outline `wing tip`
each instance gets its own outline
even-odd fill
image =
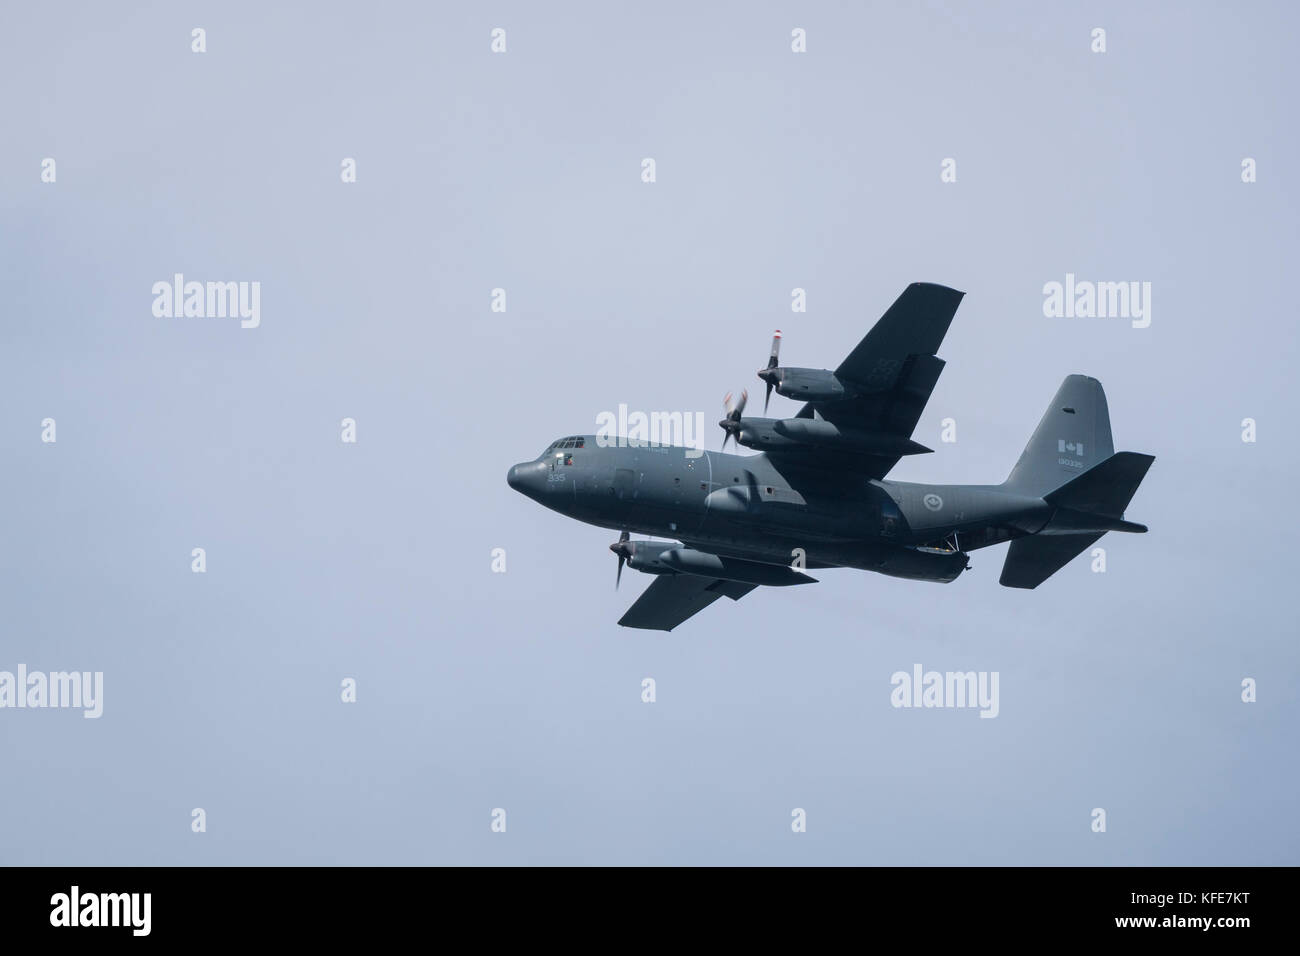
[[[671,632],[676,625],[669,627],[665,627],[650,625],[631,623],[627,622],[626,617],[621,619],[616,623],[622,627],[639,630],[647,630],[667,632]]]
[[[966,292],[942,284],[922,281],[917,281],[909,284],[908,288],[927,291],[954,296],[959,299],[963,298]]]

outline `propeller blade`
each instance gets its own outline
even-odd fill
[[[771,350],[767,366],[758,373],[759,378],[765,381],[766,387],[764,406],[764,412],[766,416],[777,373],[772,371],[778,367],[781,338],[781,333],[779,329],[774,332]]]
[[[741,394],[738,402],[733,402],[733,394],[729,391],[724,398],[724,407],[727,413],[726,418],[735,421],[739,421],[747,404],[748,393],[746,388]]]
[[[733,395],[729,392],[724,398],[724,406],[726,410],[726,417],[719,422],[724,431],[724,438],[721,450],[726,451],[728,439],[736,438],[738,443],[738,437],[741,427],[740,423],[742,414],[747,403],[747,390],[742,390],[739,401],[733,403]]]
[[[621,533],[617,542],[613,544],[609,545],[609,549],[617,555],[618,561],[616,576],[616,590],[618,590],[621,579],[621,573],[624,565],[627,561],[632,547],[628,544],[630,535],[626,530]]]

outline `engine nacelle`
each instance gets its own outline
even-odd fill
[[[824,402],[835,401],[852,397],[854,393],[829,370],[788,367],[779,367],[766,371],[774,388],[777,393],[783,396],[801,401]]]
[[[675,569],[662,562],[662,555],[667,552],[681,548],[682,544],[678,542],[648,541],[630,541],[625,543],[630,546],[631,552],[626,564],[633,569],[648,574],[662,574],[675,573]]]
[[[830,448],[849,453],[888,456],[903,456],[928,453],[932,450],[908,438],[880,433],[870,433],[845,429],[825,420],[809,418],[796,418],[780,420],[755,418],[747,418],[740,421],[736,439],[740,445],[761,451],[806,446]]]
[[[809,418],[795,418],[776,422],[772,428],[778,435],[800,443],[844,450],[857,453],[890,456],[902,456],[928,453],[932,450],[904,436],[844,429],[828,421]]]
[[[778,431],[779,421],[765,418],[748,418],[740,420],[739,429],[735,434],[736,440],[740,445],[762,451],[778,448],[786,448],[795,447],[804,443],[782,434]]]
[[[682,547],[663,552],[660,560],[673,570],[683,573],[758,585],[775,586],[787,586],[814,582],[817,580],[786,565],[770,564],[720,556]]]

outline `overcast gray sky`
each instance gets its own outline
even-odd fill
[[[24,864],[446,863],[1297,864],[1296,787],[1295,472],[1296,8],[1286,3],[1025,4],[20,4],[0,15],[0,449],[0,669],[103,671],[103,717],[67,710],[0,710],[0,862]],[[937,586],[836,569],[808,588],[766,590],[712,607],[670,635],[615,626],[648,579],[630,573],[614,593],[613,533],[566,520],[508,489],[505,469],[613,409],[704,411],[715,450],[723,393],[749,385],[779,326],[787,364],[834,368],[909,281],[937,281],[968,293],[940,354],[949,362],[914,437],[938,452],[903,461],[892,477],[933,482],[1001,481],[1066,373],[1093,374],[1107,387],[1116,446],[1158,456],[1128,513],[1152,533],[1106,537],[1107,573],[1080,558],[1032,593],[997,585],[1004,547],[981,552],[956,583]],[[890,707],[891,673],[924,668],[1000,672],[1000,715]],[[1083,279],[1152,283],[1152,323],[1044,317],[1042,287],[1072,272]],[[262,322],[153,316],[153,283],[186,278],[260,282]],[[791,809],[807,810],[807,833],[791,833]],[[940,444],[940,421],[952,417],[959,440]],[[642,678],[657,681],[657,703],[641,703]],[[807,290],[807,313],[790,312],[794,287]],[[357,421],[357,443],[340,441],[341,419]],[[191,573],[193,548],[206,549],[207,573]],[[1107,810],[1107,832],[1091,832],[1093,807]],[[507,312],[490,311],[492,289],[507,290]],[[807,53],[791,52],[792,29],[806,29]],[[507,833],[489,830],[496,807],[508,811]],[[1258,442],[1240,440],[1245,417],[1258,421]],[[357,182],[340,181],[343,158],[356,159]],[[943,159],[956,159],[957,182],[940,182]],[[191,52],[193,27],[206,29],[206,53]]]

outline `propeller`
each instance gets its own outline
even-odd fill
[[[630,533],[625,530],[621,533],[617,542],[608,546],[618,557],[618,564],[616,576],[616,591],[621,583],[621,574],[623,567],[633,554],[633,549],[629,541]]]
[[[726,450],[727,440],[739,436],[741,417],[747,402],[747,390],[743,390],[738,403],[732,404],[732,393],[727,394],[724,399],[724,404],[727,414],[725,418],[718,422],[724,431],[724,439],[722,445],[722,450]]]
[[[779,329],[774,332],[769,360],[766,367],[758,371],[758,377],[766,383],[766,389],[764,409],[766,415],[772,391],[777,380],[777,375],[772,371],[778,367],[781,338],[781,333]]]

